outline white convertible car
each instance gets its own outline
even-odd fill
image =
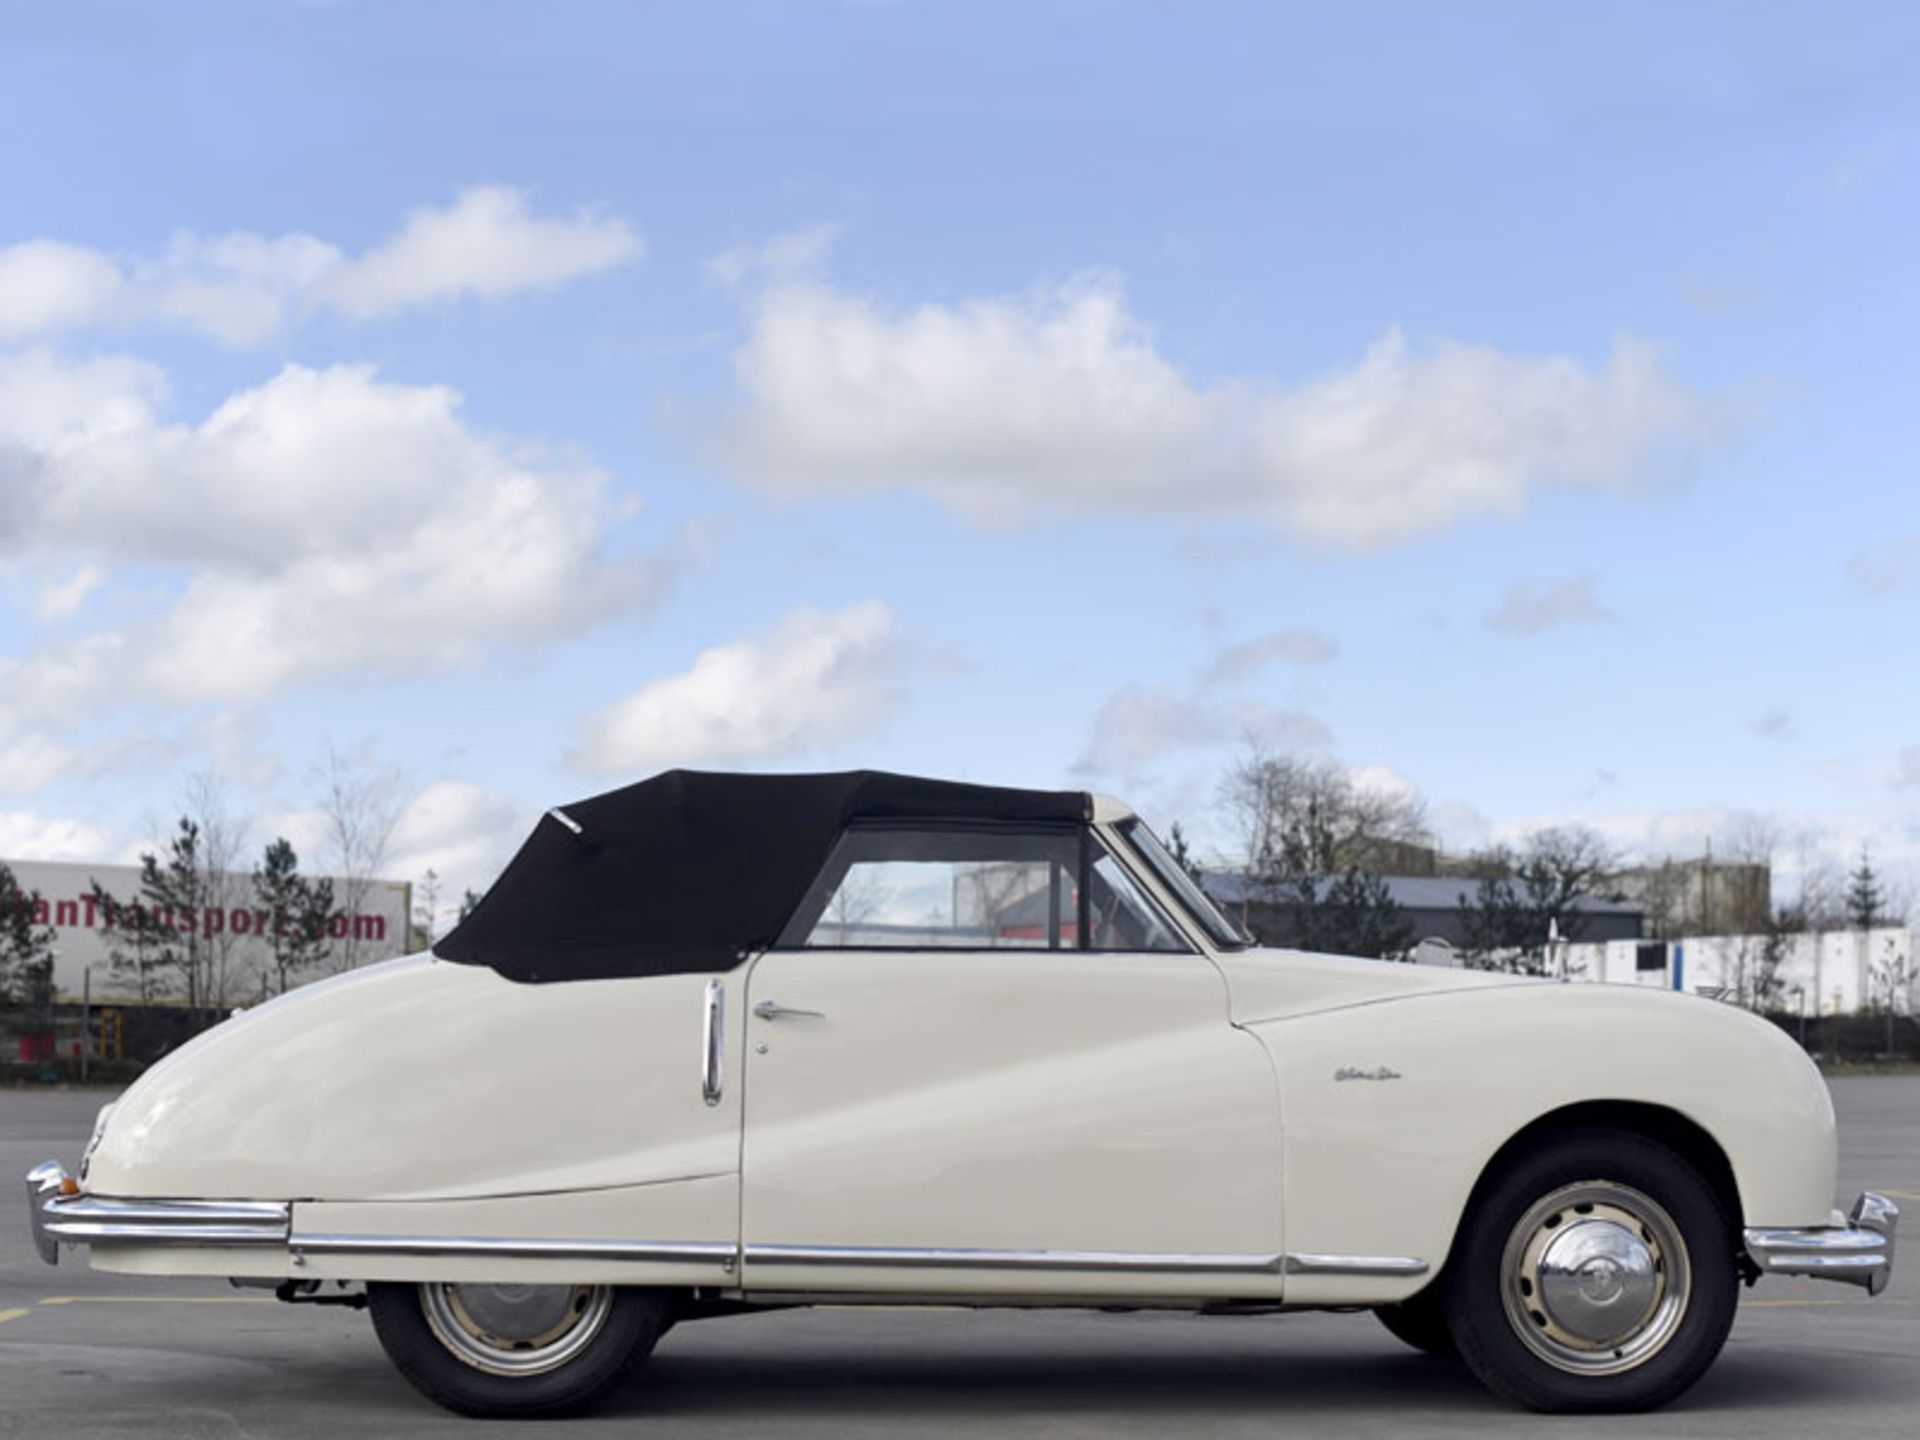
[[[1250,948],[1128,808],[1096,795],[989,788],[876,773],[758,777],[675,772],[549,813],[473,915],[435,949],[305,988],[225,1022],[156,1066],[101,1115],[76,1178],[48,1163],[29,1177],[34,1233],[44,1259],[85,1244],[96,1269],[145,1275],[212,1275],[275,1288],[285,1301],[366,1304],[392,1361],[428,1397],[470,1415],[575,1411],[611,1390],[677,1319],[807,1303],[1181,1307],[1219,1313],[1370,1307],[1400,1340],[1459,1359],[1498,1393],[1536,1410],[1639,1410],[1672,1399],[1702,1374],[1724,1344],[1741,1282],[1794,1273],[1883,1289],[1892,1265],[1896,1209],[1874,1194],[1834,1212],[1835,1127],[1822,1077],[1774,1027],[1729,1006],[1664,993]]]

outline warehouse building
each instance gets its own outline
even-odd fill
[[[1458,876],[1390,875],[1380,877],[1414,930],[1414,941],[1422,959],[1439,960],[1464,943],[1461,903],[1473,904],[1479,882]],[[1276,883],[1233,870],[1209,869],[1200,877],[1209,896],[1236,917],[1240,917],[1255,936],[1280,933],[1281,897]],[[1571,909],[1579,914],[1578,937],[1586,942],[1635,941],[1645,935],[1645,912],[1637,902],[1581,897]],[[1574,932],[1573,923],[1563,927]]]
[[[0,860],[11,870],[22,893],[38,895],[34,922],[54,931],[54,1000],[70,1004],[88,993],[95,1001],[140,999],[137,979],[113,963],[116,937],[92,889],[96,882],[112,900],[128,905],[141,897],[140,870],[133,866],[56,862]],[[262,998],[273,989],[269,937],[276,919],[258,905],[250,875],[232,874],[214,878],[215,901],[193,914],[167,914],[163,921],[183,943],[189,934],[218,954],[221,1004],[244,1004]],[[400,882],[370,881],[351,908],[344,905],[348,886],[336,878],[333,891],[342,909],[331,919],[326,956],[308,978],[402,954],[409,949],[410,886]]]

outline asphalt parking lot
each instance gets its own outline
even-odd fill
[[[1681,1403],[1653,1416],[1544,1422],[1498,1404],[1456,1367],[1406,1351],[1367,1315],[1292,1315],[1252,1318],[1063,1313],[815,1310],[699,1322],[670,1332],[637,1383],[607,1412],[568,1424],[567,1433],[667,1436],[1257,1436],[1614,1435],[1796,1440],[1808,1436],[1913,1437],[1920,1423],[1920,1077],[1845,1077],[1832,1082],[1842,1127],[1842,1198],[1871,1187],[1897,1197],[1908,1213],[1908,1251],[1887,1294],[1872,1301],[1848,1287],[1772,1280],[1749,1292],[1721,1362]],[[471,1436],[475,1427],[425,1403],[388,1366],[362,1313],[287,1306],[206,1281],[143,1281],[89,1272],[70,1255],[50,1270],[32,1254],[19,1176],[49,1155],[73,1167],[104,1093],[0,1093],[0,1437]]]

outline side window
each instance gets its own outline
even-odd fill
[[[1184,952],[1191,948],[1102,845],[1076,831],[1008,832],[875,826],[846,830],[780,938],[782,948],[839,949],[1075,949]]]
[[[1185,951],[1190,947],[1105,849],[1096,849],[1097,858],[1091,868],[1090,928],[1094,950],[1141,951]]]
[[[1075,925],[1080,844],[1073,832],[1038,833],[948,832],[876,828],[846,831],[781,939],[781,946],[813,948],[1073,948],[1077,942]]]

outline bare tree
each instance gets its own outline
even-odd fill
[[[1357,786],[1347,771],[1333,761],[1273,753],[1250,741],[1246,755],[1222,781],[1222,800],[1234,816],[1244,852],[1242,924],[1252,929],[1249,905],[1256,882],[1266,892],[1264,943],[1379,957],[1406,953],[1414,934],[1380,875],[1402,869],[1410,850],[1430,846],[1424,807],[1417,797]]]
[[[1509,874],[1484,874],[1473,901],[1460,897],[1460,916],[1468,962],[1478,967],[1532,974],[1546,974],[1550,941],[1575,942],[1584,933],[1590,916],[1583,901],[1612,895],[1612,879],[1619,866],[1619,856],[1597,832],[1580,827],[1559,827],[1533,833],[1519,852]]]
[[[1221,800],[1233,817],[1249,875],[1269,870],[1291,846],[1316,873],[1330,874],[1350,868],[1390,873],[1392,859],[1409,848],[1431,845],[1424,804],[1418,797],[1356,785],[1345,768],[1329,758],[1314,759],[1274,752],[1251,740],[1246,754],[1221,781]]]
[[[1844,928],[1846,923],[1843,885],[1832,861],[1822,850],[1815,835],[1803,832],[1796,841],[1797,882],[1794,897],[1779,910],[1780,921],[1794,933],[1820,934]]]
[[[1897,953],[1893,937],[1889,936],[1883,940],[1882,953],[1871,961],[1870,969],[1873,1005],[1884,1015],[1886,1035],[1886,1051],[1889,1057],[1893,1056],[1896,1017],[1905,1010],[1914,977],[1913,963],[1910,957]]]
[[[335,972],[353,969],[360,963],[363,947],[360,920],[373,887],[387,861],[392,835],[400,814],[402,781],[398,772],[353,759],[330,747],[316,777],[320,792],[319,805],[326,821],[330,863],[340,885],[335,899],[345,914],[344,930],[331,952],[330,963]]]
[[[241,857],[249,826],[246,819],[233,815],[225,787],[217,773],[209,768],[189,778],[184,794],[184,819],[190,819],[197,832],[201,986],[207,1005],[225,1007],[243,987],[235,961],[237,941],[241,938],[229,922],[236,911],[248,911],[252,900],[252,878]]]
[[[412,920],[413,933],[409,941],[409,951],[415,950],[414,939],[419,941],[418,949],[431,949],[437,938],[441,899],[441,881],[436,869],[429,867],[415,889]]]
[[[1756,933],[1740,933],[1727,942],[1724,976],[1727,999],[1745,1008],[1764,1013],[1774,1008],[1782,989],[1780,973],[1791,943],[1791,934],[1777,919],[1771,919]]]

